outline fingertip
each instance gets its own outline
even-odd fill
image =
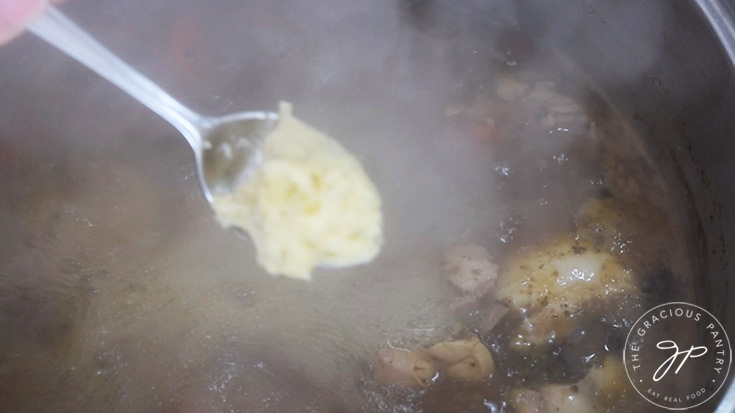
[[[0,0],[0,45],[4,44],[22,32],[26,25],[42,12],[46,4],[47,0]]]
[[[0,27],[7,28],[7,27],[16,28],[22,28],[30,21],[39,14],[41,13],[47,2],[47,0],[0,0]]]

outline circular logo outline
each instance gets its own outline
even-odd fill
[[[720,322],[715,316],[705,309],[697,305],[685,302],[668,302],[656,306],[643,313],[633,324],[626,338],[625,345],[623,349],[623,363],[628,379],[632,386],[641,397],[654,405],[669,410],[674,410],[678,411],[691,409],[707,402],[719,392],[727,381],[732,363],[733,359],[733,353],[730,341],[726,331]],[[640,391],[634,382],[628,370],[628,365],[626,355],[628,349],[628,345],[631,335],[640,321],[645,317],[657,309],[668,305],[682,305],[694,307],[702,311],[715,321],[722,331],[726,341],[729,352],[729,363],[727,363],[727,370],[722,382],[719,386],[709,397],[698,403],[687,407],[669,407],[658,404],[647,397]]]

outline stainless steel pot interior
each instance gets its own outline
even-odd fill
[[[129,376],[146,380],[125,382],[132,394],[144,394],[143,385],[166,386],[182,364],[193,371],[215,364],[222,395],[229,392],[227,376],[245,354],[265,354],[291,365],[344,362],[341,374],[295,378],[294,392],[308,393],[316,387],[331,386],[334,395],[350,394],[354,355],[372,351],[387,339],[379,332],[398,330],[421,314],[416,330],[431,329],[444,321],[432,309],[434,285],[416,288],[416,281],[435,264],[437,247],[462,238],[462,229],[434,217],[460,215],[465,222],[495,222],[504,211],[483,209],[461,200],[462,187],[425,159],[430,150],[418,137],[432,135],[436,113],[442,113],[448,100],[482,84],[484,66],[508,50],[501,40],[519,32],[545,49],[558,49],[589,75],[632,120],[672,187],[678,188],[697,271],[697,301],[718,317],[735,338],[735,287],[730,278],[735,242],[735,161],[735,80],[731,44],[726,46],[728,18],[713,21],[713,11],[733,12],[720,2],[496,1],[492,2],[444,1],[345,2],[334,0],[273,2],[142,0],[112,1],[72,0],[64,10],[99,39],[194,109],[209,114],[274,108],[280,98],[293,101],[300,116],[340,138],[357,155],[385,193],[387,245],[375,265],[355,268],[343,277],[326,277],[313,284],[297,284],[265,277],[254,263],[252,249],[217,227],[197,186],[189,148],[169,126],[101,79],[27,34],[0,50],[0,158],[13,159],[0,166],[2,205],[0,248],[0,266],[0,299],[18,308],[16,313],[0,313],[0,325],[27,330],[64,351],[89,352],[96,344],[56,342],[63,334],[48,329],[94,329],[96,340],[125,343],[94,354],[100,377],[37,378],[50,386],[65,381],[100,383],[124,368]],[[80,238],[55,242],[53,231],[28,233],[15,227],[10,210],[29,214],[40,226],[68,225]],[[17,202],[53,194],[67,218],[49,216]],[[136,351],[162,361],[156,372],[115,362]],[[274,386],[268,364],[236,371],[253,377],[253,386]],[[112,306],[85,307],[96,294],[126,295],[127,299]],[[75,312],[95,311],[93,326],[74,325]],[[80,397],[104,400],[116,396],[109,390]],[[351,351],[334,355],[331,341]],[[493,199],[480,196],[472,202],[491,206]],[[534,55],[512,57],[532,65]],[[476,154],[461,154],[476,163],[484,160]],[[388,305],[395,312],[389,317],[379,310]],[[297,368],[276,373],[297,375]],[[34,407],[55,398],[53,392]],[[412,176],[405,185],[397,176]],[[23,282],[8,279],[22,273]],[[456,187],[456,194],[439,188]],[[401,291],[400,298],[384,291]],[[34,253],[20,252],[37,245]]]
[[[684,191],[690,220],[690,240],[698,258],[697,292],[701,303],[720,319],[731,337],[735,328],[735,309],[729,303],[735,292],[732,277],[733,244],[735,240],[733,206],[735,194],[731,180],[735,173],[732,157],[735,147],[731,138],[735,130],[731,107],[735,102],[735,79],[733,75],[733,53],[735,46],[732,29],[733,7],[726,2],[701,1],[658,4],[605,3],[601,2],[552,4],[532,1],[527,10],[533,10],[526,26],[538,31],[536,37],[550,46],[560,47],[599,82],[620,108],[628,113],[662,167],[668,171],[670,181]],[[730,385],[728,397],[719,408],[730,412],[735,404],[735,386]]]

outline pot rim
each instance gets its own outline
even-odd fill
[[[731,0],[695,0],[697,5],[710,24],[715,33],[719,39],[730,63],[732,69],[735,69],[735,1]],[[735,380],[730,376],[730,384],[715,411],[715,413],[726,413],[735,411]]]

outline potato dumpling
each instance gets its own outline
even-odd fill
[[[368,262],[376,256],[382,244],[382,230],[381,201],[376,189],[357,159],[337,142],[292,116],[290,104],[281,103],[280,118],[277,126],[267,137],[264,143],[262,163],[251,178],[238,187],[234,193],[215,197],[212,205],[222,226],[240,228],[248,233],[256,246],[258,263],[271,274],[309,280],[315,266],[342,267]]]

